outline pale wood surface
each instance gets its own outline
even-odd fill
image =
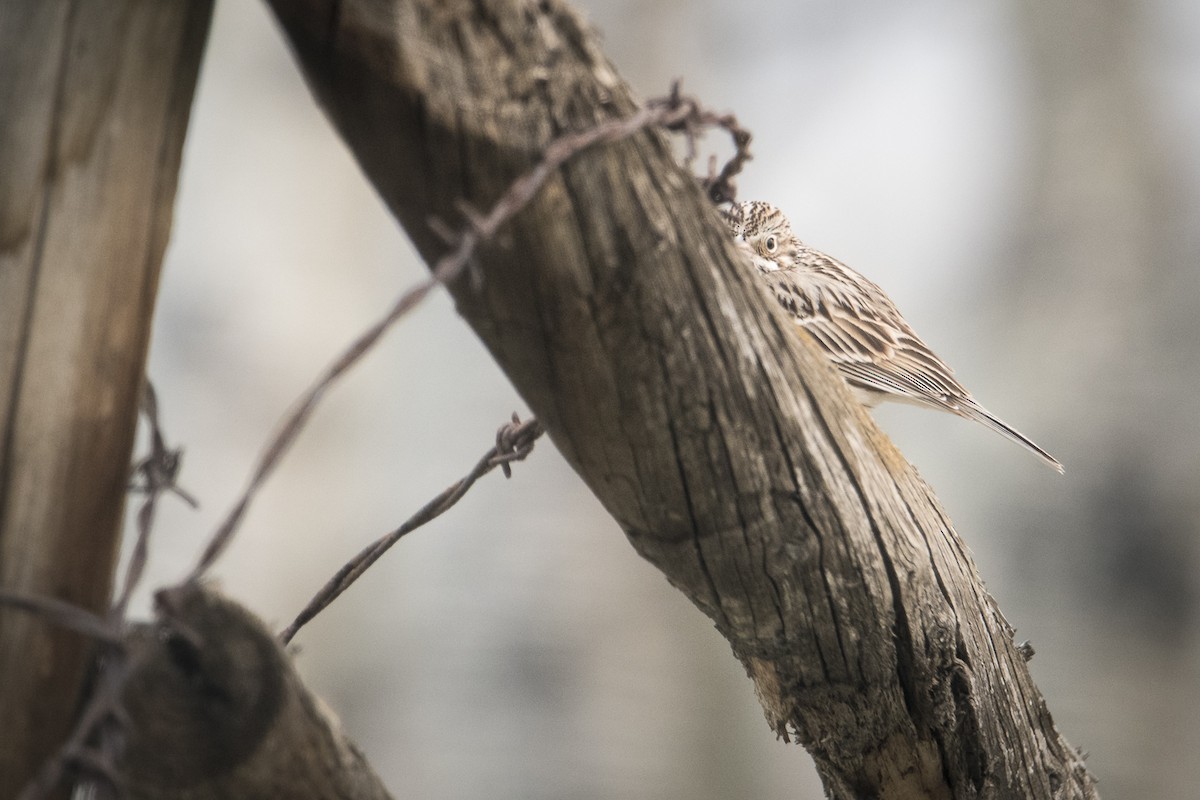
[[[132,0],[93,0],[73,3],[24,0],[0,4],[0,587],[29,594],[52,596],[102,613],[108,603],[159,266],[167,242],[181,148],[211,10],[211,0],[163,3]],[[0,797],[12,797],[62,740],[78,703],[87,643],[26,613],[0,609],[0,715],[5,729],[0,741]]]

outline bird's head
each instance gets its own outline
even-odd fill
[[[765,273],[796,268],[798,252],[798,242],[785,215],[778,208],[764,201],[746,201],[734,206],[726,215],[728,223],[734,235],[735,240],[747,250],[756,268]]]

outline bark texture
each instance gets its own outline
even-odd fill
[[[460,312],[486,344],[570,462],[620,524],[634,546],[716,623],[746,667],[773,729],[792,732],[812,754],[830,795],[836,798],[1080,798],[1097,796],[1081,760],[1057,732],[1003,618],[984,589],[970,557],[928,488],[853,400],[812,343],[798,335],[740,265],[721,224],[691,177],[680,170],[659,133],[646,132],[572,160],[477,258],[483,282],[460,281],[450,288]],[[457,200],[485,209],[555,136],[629,114],[637,103],[575,13],[559,0],[341,0],[271,0],[314,91],[380,193],[430,262],[446,248],[427,226],[431,216],[458,223]]]
[[[33,595],[49,595],[102,614],[107,609],[159,268],[168,236],[182,143],[211,10],[211,1],[89,0],[70,2],[19,1],[0,3],[0,587]],[[86,656],[85,640],[29,614],[0,608],[0,721],[0,797],[13,797],[65,736],[78,702]]]
[[[336,719],[305,689],[275,637],[251,613],[199,585],[191,584],[158,593],[157,623],[134,630],[127,639],[131,670],[122,703],[129,715],[131,736],[122,769],[131,800],[201,800],[208,798],[319,800],[386,800],[390,797],[355,746],[345,738]]]

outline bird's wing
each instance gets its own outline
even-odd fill
[[[980,406],[954,376],[953,372],[915,333],[880,287],[840,263],[814,250],[800,250],[801,268],[771,272],[764,275],[787,312],[821,345],[851,386],[950,412],[979,422],[1029,449],[1062,474],[1062,464],[1027,437]]]
[[[806,268],[772,273],[767,276],[779,301],[797,322],[817,340],[850,383],[865,390],[893,395],[896,399],[924,404],[961,414],[963,405],[971,402],[969,393],[955,378],[952,370],[918,337],[879,287],[833,260],[810,251],[804,254]]]

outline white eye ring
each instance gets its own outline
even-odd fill
[[[765,239],[764,246],[767,253],[771,254],[775,253],[778,248],[778,241],[776,236],[770,235]]]

